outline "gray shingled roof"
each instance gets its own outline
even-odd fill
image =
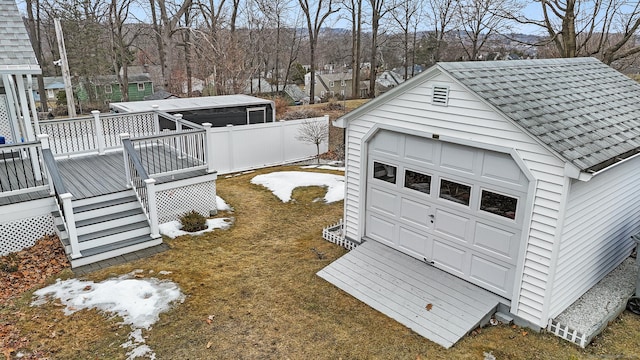
[[[41,72],[38,64],[21,16],[14,0],[0,0],[0,73],[21,74],[38,74]]]
[[[593,58],[441,63],[438,66],[503,113],[562,157],[584,171],[598,171],[622,159],[637,153],[640,146],[640,84]]]

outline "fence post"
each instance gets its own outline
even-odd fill
[[[59,195],[62,201],[63,211],[70,243],[71,249],[71,258],[73,259],[78,258],[82,256],[80,252],[79,245],[75,223],[73,211],[72,198],[72,194],[68,193]]]
[[[155,130],[155,134],[158,134],[160,131],[159,117],[158,114],[159,105],[155,104],[151,106],[153,110],[154,124]]]
[[[129,165],[129,161],[127,151],[125,147],[124,146],[124,141],[130,139],[130,135],[127,133],[121,133],[120,136],[122,147],[123,156],[125,172],[125,179],[127,188],[131,188],[131,177]]]
[[[148,214],[150,222],[151,234],[152,237],[156,238],[160,236],[159,231],[158,216],[157,209],[156,196],[155,183],[155,179],[145,179],[144,181],[147,188],[147,194]]]
[[[214,144],[212,123],[203,123],[202,125],[205,129],[205,161],[207,165],[207,173],[212,173],[216,171],[213,163],[214,155],[213,142]]]
[[[234,153],[233,134],[234,126],[231,124],[227,124],[226,127],[228,131],[228,146],[229,168],[229,172],[231,172],[235,171],[234,157]]]
[[[50,149],[49,136],[48,134],[38,134],[37,137],[41,144],[41,148],[42,150],[46,149]],[[52,180],[51,182],[51,176],[47,166],[45,165],[44,167],[45,175],[48,180],[50,191],[50,195],[54,195],[55,193],[55,188],[53,182]]]
[[[100,118],[100,111],[98,110],[94,110],[90,112],[93,115],[94,119],[94,126],[97,138],[98,152],[99,155],[104,155],[105,149],[105,138],[103,129],[102,124]]]

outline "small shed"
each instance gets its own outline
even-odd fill
[[[336,121],[336,125],[346,129],[346,189],[343,232],[346,240],[358,244],[376,242],[499,296],[513,317],[534,328],[542,328],[629,256],[635,246],[630,236],[640,231],[640,84],[593,58],[440,63]],[[392,268],[403,263],[397,260],[380,259]]]
[[[182,114],[184,119],[199,124],[210,122],[214,127],[221,127],[229,125],[244,125],[271,122],[275,122],[275,106],[273,101],[245,95],[223,95],[214,96],[187,98],[173,98],[169,99],[111,103],[110,108],[117,112],[139,112],[152,110],[157,105],[157,110],[173,114]],[[160,127],[171,128],[171,123],[163,124],[161,119]]]

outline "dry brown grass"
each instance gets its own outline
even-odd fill
[[[640,351],[640,317],[626,313],[585,351],[549,334],[538,334],[517,327],[499,326],[482,329],[479,334],[464,338],[450,350],[443,349],[360,302],[316,276],[316,272],[346,252],[321,238],[321,228],[342,217],[342,202],[327,204],[312,201],[325,193],[320,187],[296,189],[293,203],[281,203],[270,191],[249,182],[256,174],[282,170],[300,170],[291,166],[266,170],[218,181],[218,194],[234,207],[235,223],[232,228],[196,237],[186,236],[167,241],[171,249],[152,258],[110,268],[92,274],[87,278],[98,281],[138,269],[173,272],[165,277],[177,282],[187,297],[184,303],[163,314],[150,331],[144,331],[148,343],[161,359],[483,359],[483,352],[491,352],[499,359],[534,359],[637,358]],[[52,359],[125,359],[125,350],[120,347],[130,330],[117,324],[119,319],[108,318],[94,311],[81,311],[65,317],[60,307],[53,304],[40,307],[29,307],[30,294],[26,294],[13,304],[0,310],[1,321],[14,323],[31,341],[25,352],[38,351]]]

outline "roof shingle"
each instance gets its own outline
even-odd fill
[[[0,73],[21,74],[21,73],[40,74],[40,68],[38,64],[30,41],[21,16],[14,0],[0,0],[0,50]]]
[[[640,147],[640,84],[593,58],[532,60],[440,63],[439,67],[504,114],[566,160],[584,171],[597,171],[635,153]]]

